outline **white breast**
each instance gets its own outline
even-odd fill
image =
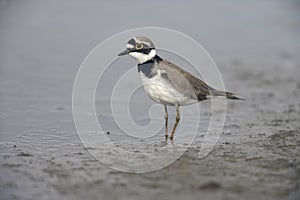
[[[174,106],[177,105],[186,105],[198,102],[193,99],[191,99],[178,91],[175,88],[170,82],[164,79],[161,75],[161,70],[157,70],[157,75],[151,78],[146,77],[141,71],[140,73],[140,77],[143,83],[144,88],[147,95],[156,102],[158,103],[170,105]]]

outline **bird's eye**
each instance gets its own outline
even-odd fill
[[[135,47],[138,51],[139,50],[143,48],[144,47],[142,43],[137,43]]]

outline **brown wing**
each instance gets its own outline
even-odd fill
[[[211,90],[216,90],[209,86],[204,82],[194,76],[188,72],[180,68],[174,64],[170,62],[163,60],[159,63],[159,69],[160,69],[164,72],[165,72],[167,77],[174,87],[179,91],[184,94],[200,101],[201,100],[207,99],[207,95],[211,95]]]

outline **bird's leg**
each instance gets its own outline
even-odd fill
[[[177,114],[176,115],[176,119],[171,135],[170,140],[173,141],[174,134],[177,127],[178,123],[180,119],[180,117],[179,106],[176,106],[176,110]]]
[[[167,105],[164,105],[165,111],[165,138],[167,141],[168,137],[168,116]]]

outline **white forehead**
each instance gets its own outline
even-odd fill
[[[125,46],[129,49],[134,48],[134,45],[130,44],[128,44]]]

